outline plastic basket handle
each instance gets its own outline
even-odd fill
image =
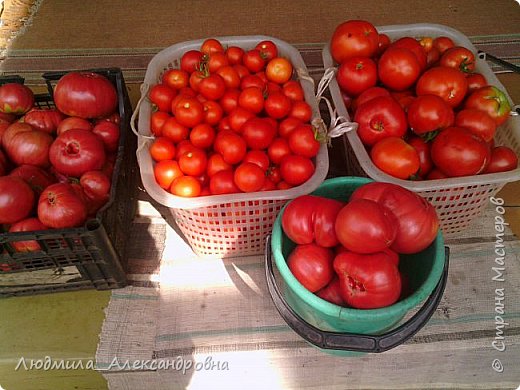
[[[286,302],[276,284],[273,270],[272,257],[270,245],[270,236],[268,236],[266,242],[265,270],[268,288],[275,306],[282,317],[295,332],[308,342],[322,349],[378,353],[383,352],[393,348],[403,343],[419,331],[428,321],[436,310],[441,299],[447,282],[449,262],[449,248],[445,246],[445,262],[442,275],[435,289],[418,312],[405,323],[393,330],[382,335],[374,336],[350,333],[343,333],[324,331],[317,328],[303,320]]]

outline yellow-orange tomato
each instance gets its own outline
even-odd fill
[[[281,84],[285,83],[291,79],[292,75],[293,67],[291,62],[285,58],[281,57],[276,57],[269,61],[266,67],[266,76],[268,80]]]

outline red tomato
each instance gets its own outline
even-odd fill
[[[238,105],[243,108],[255,114],[259,114],[264,108],[264,96],[263,91],[258,87],[255,86],[242,89],[238,99]]]
[[[355,113],[356,109],[362,104],[376,97],[381,96],[390,96],[388,89],[381,87],[375,86],[369,88],[364,91],[351,102],[350,108],[353,113]]]
[[[388,35],[383,33],[379,33],[378,36],[378,49],[376,53],[376,54],[380,55],[381,54],[388,48],[391,43],[391,41]]]
[[[315,157],[319,151],[321,145],[317,138],[318,134],[316,130],[309,124],[304,124],[291,131],[287,139],[289,147],[292,153],[305,157],[310,158]]]
[[[232,165],[225,162],[221,154],[217,153],[215,153],[208,157],[207,168],[206,172],[209,177],[210,177],[220,171],[232,169]]]
[[[48,171],[34,165],[24,164],[25,165],[20,165],[13,169],[9,174],[9,176],[18,177],[22,178],[32,188],[36,195],[40,195],[41,193],[47,186],[56,182],[56,178],[53,177]]]
[[[87,206],[84,199],[74,188],[73,186],[67,183],[57,183],[49,186],[43,191],[39,198],[37,211],[39,220],[45,225],[50,227],[59,229],[63,228],[78,227],[84,223],[87,217]]]
[[[370,57],[374,56],[378,49],[379,45],[379,35],[375,27],[370,22],[362,20],[349,20],[342,23],[336,27],[331,38],[330,47],[331,54],[336,63],[341,63],[344,59],[355,56],[361,56]]]
[[[238,134],[231,131],[223,131],[218,133],[215,139],[214,147],[215,151],[221,154],[225,162],[229,164],[233,165],[237,164],[242,161],[246,154],[247,150],[247,146],[246,142],[243,137]]]
[[[177,102],[173,110],[173,114],[174,114],[177,120],[181,125],[191,128],[202,122],[204,118],[204,112],[203,105],[196,98],[188,97],[181,97]]]
[[[49,166],[49,152],[53,143],[53,139],[51,135],[42,131],[35,130],[28,124],[21,122],[15,122],[6,129],[2,137],[2,142],[4,150],[11,161],[17,165],[28,164],[45,168]],[[88,132],[95,138],[96,136]]]
[[[461,103],[465,96],[467,91],[467,81],[463,73],[457,69],[448,67],[437,66],[429,69],[423,73],[417,82],[416,87],[416,92],[418,96],[422,95],[431,94],[439,96],[448,103],[451,107],[455,108]]]
[[[210,100],[218,100],[223,96],[226,89],[226,85],[225,81],[223,77],[217,73],[211,74],[203,78],[199,85],[199,92],[206,98]]]
[[[255,73],[260,71],[264,69],[266,62],[259,49],[252,49],[245,52],[242,58],[242,62],[247,68],[250,72]]]
[[[270,164],[270,160],[268,155],[265,151],[257,150],[249,150],[243,160],[243,162],[249,162],[258,165],[264,172],[265,173],[268,169]]]
[[[210,74],[215,73],[221,68],[229,65],[229,61],[224,53],[220,52],[213,52],[209,57],[207,64]]]
[[[272,141],[267,150],[268,158],[275,164],[279,164],[285,156],[289,155],[292,153],[288,143],[287,139],[281,137],[277,137]]]
[[[153,141],[149,148],[150,155],[154,161],[171,160],[176,156],[176,148],[173,142],[169,138],[165,137],[156,137]]]
[[[412,101],[408,107],[407,112],[407,117],[408,123],[412,130],[415,134],[422,135],[445,128],[454,124],[454,113],[452,107],[440,97],[436,95],[427,95],[419,96]]]
[[[359,309],[374,309],[389,306],[393,304],[399,299],[401,292],[401,279],[399,271],[395,264],[390,260],[388,255],[382,252],[371,254],[360,254],[349,252],[338,255],[334,260],[333,267],[340,280],[340,289],[343,299],[349,306]]]
[[[433,47],[438,49],[440,53],[441,54],[442,54],[447,50],[455,46],[455,44],[452,39],[446,36],[440,36],[433,39],[432,45]]]
[[[259,117],[254,117],[245,122],[241,129],[242,135],[247,145],[251,149],[256,150],[260,150],[267,149],[272,142],[276,135],[276,129],[267,119]]]
[[[69,116],[75,116],[83,118],[97,118],[110,115],[116,110],[118,101],[117,91],[113,84],[104,76],[93,72],[69,72],[62,77],[57,83],[53,95],[54,101],[58,110]]]
[[[392,176],[402,179],[410,179],[418,173],[420,166],[420,161],[419,156],[415,149],[400,137],[386,137],[373,145],[370,152],[370,156],[375,166],[376,166],[384,172]]]
[[[271,93],[266,99],[264,105],[265,112],[272,118],[276,119],[280,119],[284,118],[290,114],[293,102],[282,92],[278,92],[276,93]]]
[[[467,176],[479,174],[485,169],[490,159],[490,151],[488,145],[481,138],[465,128],[459,127],[449,127],[438,134],[433,141],[431,148],[432,159],[436,167],[449,177]]]
[[[238,133],[242,133],[242,127],[247,121],[256,117],[254,113],[240,106],[239,106],[231,112],[230,112],[228,117],[229,119],[229,124],[232,130]]]
[[[229,89],[239,88],[240,86],[241,80],[239,75],[235,67],[228,65],[229,66],[224,66],[220,68],[217,72],[218,75],[221,76],[224,82],[226,88]]]
[[[89,131],[93,129],[93,125],[87,120],[82,118],[74,117],[67,117],[61,121],[58,125],[56,130],[56,134],[59,135],[68,130],[75,128],[79,129],[90,130]]]
[[[161,79],[162,83],[169,87],[178,91],[188,86],[189,82],[189,73],[181,69],[167,69],[163,74]]]
[[[245,52],[244,49],[241,48],[237,46],[228,46],[226,50],[225,51],[226,56],[228,60],[231,65],[241,64],[242,62],[242,58]]]
[[[420,66],[421,72],[426,68],[427,62],[427,57],[426,52],[423,47],[419,41],[411,37],[402,37],[393,42],[389,47],[395,47],[404,48],[409,50],[413,52]]]
[[[175,144],[176,144],[188,138],[190,130],[185,126],[180,124],[175,117],[168,117],[165,122],[161,128],[161,135],[171,140]]]
[[[488,83],[485,77],[485,76],[480,73],[471,73],[466,76],[466,77],[468,84],[468,92],[466,93],[470,94],[480,88],[488,85]]]
[[[204,118],[204,122],[212,126],[216,126],[220,121],[224,115],[224,111],[218,102],[208,100],[203,102]]]
[[[209,149],[213,144],[216,134],[214,128],[206,123],[202,123],[197,125],[192,129],[190,133],[189,138],[192,144],[196,147],[203,149]]]
[[[181,56],[180,65],[180,69],[185,72],[189,74],[193,73],[198,69],[203,58],[203,53],[198,50],[188,50]]]
[[[0,224],[9,224],[17,222],[29,216],[33,208],[35,201],[35,194],[29,185],[25,181],[18,177],[8,176],[1,176],[0,181]]]
[[[280,171],[282,179],[288,184],[292,186],[297,186],[304,183],[311,178],[315,171],[315,166],[311,159],[302,156],[294,155],[288,155],[283,158],[280,164]]]
[[[290,80],[283,84],[282,88],[282,92],[293,101],[302,101],[305,99],[305,95],[303,89],[301,85],[298,81],[294,80]]]
[[[210,177],[210,182],[209,186],[211,194],[216,195],[222,194],[239,193],[240,189],[236,185],[234,179],[234,174],[233,169],[228,169],[219,171]]]
[[[301,119],[289,116],[289,117],[282,119],[279,124],[278,128],[278,132],[281,137],[286,138],[287,138],[290,132],[301,125],[305,124],[304,123]]]
[[[484,111],[475,108],[461,109],[456,115],[455,120],[455,126],[460,127],[464,127],[468,129],[473,133],[481,137],[484,141],[488,142],[493,139],[496,131],[496,125],[495,120]]]
[[[281,85],[287,82],[291,79],[292,75],[293,69],[292,63],[287,59],[282,57],[277,57],[269,60],[266,66],[266,70],[265,71],[267,79]]]
[[[350,57],[341,62],[336,74],[336,78],[340,88],[350,96],[354,97],[357,96],[367,89],[376,85],[377,81],[377,67],[374,61],[368,57]]]
[[[422,68],[415,54],[411,50],[404,48],[391,46],[382,54],[378,62],[378,76],[381,83],[392,90],[401,91],[410,88],[417,80],[421,73]]]
[[[431,50],[427,52],[427,66],[425,67],[429,68],[434,66],[437,65],[441,55],[438,49],[434,47],[433,46]]]
[[[440,171],[439,169],[435,168],[433,168],[429,173],[426,178],[428,180],[432,180],[443,179],[448,178],[448,176]]]
[[[10,165],[3,151],[0,148],[0,177],[6,175],[7,172],[9,171]]]
[[[324,287],[315,293],[317,296],[331,303],[341,306],[346,306],[346,304],[342,297],[340,290],[340,282],[339,278],[336,273],[330,282]]]
[[[309,244],[313,242],[320,246],[331,248],[337,245],[338,241],[335,230],[335,224],[338,214],[345,204],[337,200],[311,195],[303,195],[294,199],[287,204],[282,215],[282,227],[287,237],[297,244]]]
[[[174,179],[183,175],[183,172],[181,171],[177,161],[175,160],[163,160],[154,165],[154,176],[159,186],[168,191]]]
[[[458,46],[454,46],[454,47],[447,49],[442,55],[440,59],[440,66],[452,67],[460,70],[465,73],[470,73],[474,71],[475,67],[475,56],[472,51],[464,47]]]
[[[393,213],[373,200],[363,199],[351,199],[340,211],[336,218],[335,227],[336,236],[341,244],[348,250],[358,253],[373,253],[381,251],[389,247],[396,238],[398,221]]]
[[[220,98],[219,103],[225,113],[228,114],[235,109],[238,105],[238,101],[241,91],[237,89],[227,89],[221,99]]]
[[[240,190],[244,192],[255,192],[260,190],[264,185],[266,177],[264,170],[256,164],[251,162],[243,162],[237,166],[234,172],[234,179],[235,183]]]
[[[171,104],[174,97],[176,96],[177,92],[176,90],[166,85],[162,84],[155,84],[150,90],[148,95],[151,102],[157,109],[161,111],[170,112],[171,108]]]
[[[116,152],[119,146],[120,130],[119,126],[112,122],[106,121],[102,121],[97,123],[92,130],[92,133],[98,136],[102,141],[107,152]]]
[[[181,170],[184,174],[197,177],[202,175],[206,172],[207,164],[207,157],[206,152],[197,148],[195,148],[181,155],[178,159],[179,166]]]
[[[511,106],[505,93],[496,87],[494,86],[485,86],[471,93],[465,101],[464,108],[475,108],[484,111],[494,119],[497,126],[499,126],[505,122],[508,118],[511,110]]]
[[[305,288],[311,292],[316,292],[326,286],[332,279],[334,275],[333,263],[334,257],[334,252],[330,249],[324,248],[314,244],[307,244],[305,245],[299,245],[294,248],[288,257],[287,264],[290,270],[294,276]]]
[[[515,152],[510,148],[506,146],[496,146],[491,151],[491,156],[490,161],[483,173],[492,173],[503,172],[513,170],[518,167],[518,158]]]
[[[80,178],[80,184],[86,196],[91,199],[104,201],[104,202],[108,201],[111,187],[111,182],[108,176],[101,171],[95,170],[97,171],[88,171],[83,174]]]
[[[278,50],[277,46],[273,41],[269,40],[264,40],[260,42],[255,46],[255,49],[259,50],[263,57],[268,61],[278,56]]]
[[[56,109],[41,109],[33,108],[24,115],[23,120],[26,123],[31,125],[34,129],[46,132],[47,133],[52,134],[56,133],[56,131],[60,123],[66,118],[65,115],[60,112]]]
[[[180,176],[173,181],[170,190],[172,194],[183,197],[196,197],[200,195],[202,188],[200,182],[195,178],[191,176]]]
[[[201,45],[200,51],[205,54],[210,54],[218,52],[224,52],[224,48],[219,40],[218,40],[214,38],[208,38],[204,40],[204,41]]]
[[[160,111],[156,111],[151,114],[150,121],[150,129],[153,135],[157,136],[161,136],[162,134],[162,127],[171,116],[171,115],[166,112]],[[88,130],[90,130],[84,127],[80,127],[81,129]],[[62,131],[57,135],[61,135]]]
[[[16,83],[7,83],[0,86],[0,112],[5,113],[19,115],[25,114],[27,112],[34,106],[34,94],[30,88],[22,84]]]
[[[18,232],[29,232],[46,230],[49,228],[43,224],[38,218],[32,217],[20,221],[11,225],[9,229],[9,233]],[[29,252],[40,251],[41,247],[37,240],[27,240],[25,241],[14,241],[10,243],[14,250],[18,252]]]
[[[430,143],[426,142],[422,137],[416,136],[412,136],[407,141],[409,145],[413,147],[416,151],[419,158],[420,163],[420,167],[418,173],[417,173],[420,178],[425,178],[433,168],[433,163],[431,158]]]
[[[262,91],[266,88],[267,82],[261,78],[260,78],[258,74],[249,74],[244,76],[241,80],[240,89],[244,90],[245,89],[251,87],[256,87],[262,90]]]
[[[373,145],[378,141],[389,136],[403,137],[407,129],[407,122],[405,113],[401,106],[391,96],[379,96],[363,104],[358,107],[353,120],[358,123],[358,128],[357,132],[363,144],[369,146]]]

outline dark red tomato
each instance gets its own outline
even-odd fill
[[[117,90],[113,84],[104,76],[100,74],[92,72],[69,72],[62,77],[57,83],[53,95],[57,109],[69,116],[75,116],[83,118],[97,118],[109,115],[116,110],[118,102]]]
[[[336,273],[330,282],[324,287],[315,293],[317,296],[331,303],[341,306],[346,306],[346,304],[342,297],[340,290],[340,282],[339,278]]]
[[[227,169],[219,171],[210,177],[210,182],[209,186],[211,194],[216,195],[224,194],[239,193],[240,189],[236,185],[234,179],[234,173],[233,169]]]
[[[192,129],[190,133],[189,138],[192,144],[196,147],[202,149],[209,149],[213,144],[216,134],[214,128],[206,123],[202,123],[197,125]]]
[[[170,188],[170,192],[175,195],[183,197],[196,197],[200,195],[202,188],[200,182],[195,177],[189,176],[180,176],[173,181]]]
[[[292,153],[288,143],[287,139],[281,137],[277,137],[272,141],[267,150],[268,158],[275,164],[279,164],[285,156],[289,155]]]
[[[164,72],[161,80],[163,84],[178,91],[185,87],[187,87],[189,83],[189,73],[181,69],[169,69]]]
[[[242,135],[248,147],[253,150],[260,150],[267,149],[272,142],[276,135],[276,127],[266,119],[261,117],[254,117],[245,122],[241,129]]]
[[[379,33],[378,36],[378,49],[376,54],[380,55],[381,54],[390,46],[391,42],[391,41],[388,35],[384,33]]]
[[[153,135],[157,136],[161,136],[162,134],[162,127],[171,116],[171,115],[166,112],[160,111],[156,111],[151,114],[150,119],[150,129]],[[90,130],[92,129],[87,129],[83,127],[79,127],[82,129],[86,130]],[[57,135],[61,135],[62,131]],[[70,127],[73,128],[75,127]]]
[[[23,120],[24,122],[29,124],[37,130],[43,131],[47,133],[52,134],[56,133],[57,128],[62,121],[67,117],[56,109],[43,109],[33,108],[24,115]]]
[[[107,152],[113,152],[117,151],[119,145],[120,131],[119,126],[112,122],[106,121],[102,121],[96,124],[92,130],[92,133],[97,135],[102,141]]]
[[[73,186],[67,183],[58,183],[48,186],[42,193],[38,201],[38,217],[43,224],[52,228],[58,228],[56,229],[75,227],[81,226],[85,221],[87,217],[87,206],[84,200],[79,193],[75,190]]]
[[[475,91],[468,96],[464,104],[464,108],[475,108],[484,111],[494,119],[497,127],[504,123],[508,119],[511,109],[510,103],[506,94],[495,86],[485,86]]]
[[[245,156],[247,151],[247,146],[246,142],[243,137],[236,133],[232,131],[221,131],[216,135],[214,147],[215,151],[221,154],[225,162],[229,164],[233,165],[237,164],[241,162]]]
[[[244,49],[241,48],[237,46],[228,46],[226,50],[225,51],[226,57],[227,55],[228,60],[231,65],[242,64],[242,58],[245,52]]]
[[[365,199],[351,199],[340,211],[336,218],[335,227],[335,231],[339,242],[348,250],[358,253],[373,253],[381,251],[391,246],[396,237],[398,221],[393,213],[373,200]]]
[[[410,88],[416,82],[420,75],[422,70],[421,65],[417,59],[416,55],[409,49],[398,47],[389,47],[381,56],[378,62],[378,75],[379,79],[384,86],[396,91],[401,91]]]
[[[168,191],[174,179],[183,175],[183,172],[181,171],[177,161],[175,160],[162,160],[154,165],[154,176],[159,186]]]
[[[161,135],[167,138],[176,144],[188,138],[189,134],[189,129],[185,126],[180,124],[175,117],[169,116],[161,128]]]
[[[7,83],[0,86],[0,112],[5,113],[18,115],[22,115],[29,111],[34,105],[34,94],[30,88],[22,84],[16,83]]]
[[[207,168],[206,172],[209,177],[213,176],[215,174],[220,171],[232,169],[232,165],[225,162],[221,154],[217,153],[214,153],[208,157]]]
[[[230,112],[228,117],[229,119],[229,124],[232,130],[238,133],[242,133],[242,126],[249,120],[256,117],[254,113],[240,106],[237,107],[237,108]]]
[[[349,252],[338,255],[334,260],[333,267],[340,280],[340,291],[344,301],[350,306],[357,309],[376,309],[392,305],[399,299],[401,292],[401,279],[399,271],[396,265],[390,260],[388,255],[383,252],[371,254],[360,254]]]
[[[358,123],[358,128],[357,132],[364,145],[371,146],[378,141],[389,136],[401,137],[405,135],[407,128],[407,122],[405,113],[401,106],[391,96],[378,96],[363,104],[358,107],[353,120]]]
[[[330,47],[330,51],[333,58],[338,64],[347,58],[357,56],[373,57],[376,53],[379,47],[379,35],[375,27],[370,22],[362,20],[349,20],[342,23],[336,27],[331,38]]]
[[[28,183],[35,193],[37,195],[41,194],[41,193],[47,186],[56,182],[56,178],[53,177],[48,171],[36,166],[32,165],[25,164],[15,167],[9,174],[9,176],[18,177],[22,178],[26,182]]]
[[[204,118],[204,109],[202,104],[196,98],[188,97],[183,97],[178,100],[174,108],[173,112],[178,122],[182,125],[191,128],[202,122]]]
[[[235,109],[238,105],[238,101],[241,91],[237,89],[228,89],[219,101],[219,103],[225,113],[228,114]]]
[[[440,171],[440,170],[434,167],[427,176],[426,179],[429,180],[435,180],[448,178],[448,176]]]
[[[166,137],[162,136],[154,139],[152,143],[149,148],[150,155],[154,161],[171,160],[176,156],[176,148],[174,142],[170,139]]]
[[[266,61],[259,49],[252,49],[245,52],[242,58],[243,63],[251,73],[255,73],[260,71],[264,69],[266,64]]]
[[[8,113],[4,113],[0,111],[0,121],[10,123],[12,123],[18,119],[18,116],[15,114]]]
[[[455,46],[455,44],[452,39],[446,36],[440,36],[435,38],[434,37],[432,44],[433,47],[438,49],[441,55],[447,50]]]
[[[404,91],[393,91],[390,93],[392,97],[396,100],[406,113],[410,104],[414,101],[416,97],[414,93],[410,90],[406,90]]]
[[[449,177],[454,177],[475,175],[481,173],[486,167],[490,159],[490,151],[488,146],[484,140],[467,129],[460,127],[449,127],[438,134],[433,141],[431,148],[432,159],[436,167]]]
[[[337,200],[311,195],[303,195],[294,199],[287,204],[282,215],[282,227],[285,233],[291,240],[297,244],[309,244],[313,242],[320,246],[331,248],[337,245],[338,241],[335,231],[335,222],[339,212],[343,208],[344,204]]]
[[[286,138],[287,138],[290,132],[296,128],[304,124],[304,122],[300,119],[293,117],[290,116],[280,121],[278,128],[278,132],[281,137]]]
[[[179,166],[181,170],[184,174],[197,177],[202,175],[206,172],[207,164],[207,157],[206,152],[202,150],[197,148],[193,148],[193,149],[179,156],[178,160]]]
[[[56,134],[59,135],[68,130],[74,128],[88,130],[92,130],[93,126],[91,122],[85,119],[76,117],[67,117],[61,121],[58,125],[56,130]]]
[[[491,151],[491,155],[490,162],[487,166],[483,173],[492,173],[503,172],[513,170],[518,167],[518,158],[515,152],[510,148],[506,146],[496,146]]]
[[[269,95],[266,99],[264,105],[265,112],[272,118],[280,120],[288,116],[291,110],[293,102],[282,92],[269,94]]]
[[[190,74],[196,71],[200,66],[200,64],[203,59],[203,53],[198,50],[188,50],[181,56],[180,65],[180,69],[186,73]]]
[[[291,154],[283,158],[280,164],[280,171],[283,181],[292,186],[296,186],[300,185],[304,183],[311,178],[315,171],[315,166],[311,159],[301,156]]]
[[[312,158],[316,156],[319,150],[321,145],[318,139],[318,134],[316,130],[309,124],[304,124],[291,131],[287,139],[289,147],[292,153],[308,158]]]
[[[463,73],[457,69],[448,67],[436,66],[425,71],[421,76],[417,82],[416,89],[416,94],[419,96],[429,94],[437,95],[447,102],[451,107],[455,108],[461,103],[465,96],[467,91],[467,81]]]
[[[35,194],[29,185],[25,181],[18,177],[8,176],[2,176],[0,179],[0,224],[9,224],[17,222],[29,216],[33,208],[35,201]]]
[[[356,109],[362,104],[376,97],[381,96],[390,96],[388,89],[381,87],[375,86],[369,88],[364,91],[351,102],[350,108],[353,113],[355,113]]]
[[[304,90],[299,82],[295,80],[288,80],[282,87],[282,92],[293,101],[303,101],[305,98]]]
[[[316,292],[326,286],[332,279],[334,275],[333,263],[334,257],[334,252],[330,249],[319,246],[315,244],[307,244],[305,245],[299,245],[295,247],[288,257],[287,264],[290,270],[294,276],[305,288],[311,292]]]
[[[438,49],[434,47],[433,46],[431,50],[427,52],[427,66],[425,67],[429,68],[434,66],[437,65],[441,55]]]
[[[210,74],[217,73],[219,69],[223,68],[221,67],[229,66],[229,61],[227,57],[224,53],[220,52],[215,52],[210,55],[207,64]]]
[[[83,174],[80,178],[80,184],[85,194],[89,199],[98,200],[105,202],[108,201],[110,192],[111,184],[110,178],[105,174],[101,171],[97,170],[95,171],[88,171]]]
[[[42,131],[35,130],[28,124],[21,122],[15,122],[6,129],[2,137],[2,142],[4,150],[11,161],[17,165],[28,164],[45,168],[49,166],[49,152],[53,139],[51,135]]]
[[[272,94],[273,93],[283,93],[285,94],[282,87],[278,84],[271,81],[268,81],[265,90],[265,94],[268,95]]]
[[[199,92],[205,97],[210,100],[218,100],[223,96],[226,89],[226,84],[223,77],[217,73],[211,74],[203,79],[199,85]]]
[[[248,87],[242,90],[239,96],[238,101],[238,105],[243,108],[255,114],[259,114],[264,108],[264,96],[263,91],[258,87],[254,86],[252,87]]]
[[[103,143],[99,137],[89,131],[77,129],[72,129],[57,137],[49,149],[49,157],[51,164],[55,167],[58,172],[68,176],[79,177],[87,171],[101,169],[105,163],[106,155]]]
[[[3,151],[0,148],[0,177],[6,175],[7,172],[9,171],[10,165]]]
[[[488,142],[493,139],[496,131],[496,125],[495,120],[484,111],[475,108],[461,109],[456,115],[455,120],[455,126],[460,127],[464,127],[468,129],[473,133],[481,137],[484,141]]]
[[[441,56],[439,64],[443,66],[456,68],[465,73],[470,73],[474,71],[475,67],[475,56],[472,51],[464,47],[460,46],[454,46],[454,47],[447,49]]]
[[[243,162],[237,166],[234,172],[234,180],[236,185],[241,191],[246,192],[255,192],[260,190],[263,186],[266,178],[265,171],[260,167],[256,164],[251,162]]]
[[[407,112],[407,118],[409,126],[415,134],[422,135],[445,128],[454,124],[454,113],[452,107],[440,97],[436,95],[422,95],[413,100],[408,107]]]
[[[269,168],[270,162],[269,156],[268,155],[265,151],[257,150],[249,150],[243,160],[244,163],[249,162],[255,164],[261,168],[265,174]]]
[[[150,90],[148,96],[151,102],[158,110],[167,112],[171,112],[171,104],[173,99],[178,91],[164,84],[155,84]]]
[[[20,232],[26,232],[41,231],[49,229],[37,218],[32,217],[20,221],[11,225],[9,229],[9,233]],[[9,243],[15,251],[20,252],[29,252],[40,251],[41,247],[39,243],[35,240],[27,240],[23,241],[13,241]]]
[[[262,56],[268,61],[278,56],[278,50],[277,46],[273,41],[269,40],[264,40],[260,42],[255,46],[255,49],[259,50]]]
[[[407,49],[413,52],[420,66],[421,72],[426,68],[427,62],[427,56],[426,52],[420,42],[414,38],[410,37],[403,37],[398,39],[391,44],[390,47],[395,48],[393,47],[403,48]]]
[[[222,45],[222,43],[218,40],[214,38],[206,38],[201,45],[200,51],[203,53],[207,54],[211,54],[217,52],[224,52],[224,48]]]
[[[411,136],[407,141],[409,145],[413,147],[416,151],[419,158],[420,163],[420,167],[418,173],[419,178],[425,178],[433,168],[433,163],[431,158],[430,143],[426,142],[422,137],[416,136]]]
[[[267,172],[267,177],[276,185],[282,181],[280,170],[278,166],[270,166]]]
[[[399,137],[391,137],[393,136],[382,139],[375,144],[370,151],[370,156],[375,166],[376,166],[384,172],[392,176],[402,179],[409,179],[417,175],[420,168],[420,160],[417,151],[403,139]]]
[[[466,77],[468,84],[468,92],[466,93],[470,94],[480,88],[488,85],[488,83],[484,75],[480,73],[471,73],[466,76]]]

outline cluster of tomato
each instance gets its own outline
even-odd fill
[[[4,84],[0,88],[0,223],[10,232],[46,230],[52,228],[66,228],[82,226],[88,217],[94,215],[108,201],[112,177],[120,136],[117,91],[113,84],[101,74],[86,72],[71,72],[66,74],[57,82],[54,93],[55,108],[37,108],[33,91],[23,84],[13,83]],[[41,250],[37,241],[12,241],[11,246],[18,251],[30,251]]]
[[[371,182],[357,188],[346,203],[338,200],[312,195],[303,195],[289,202],[282,214],[282,227],[287,237],[297,244],[287,258],[288,266],[295,278],[307,289],[323,299],[338,305],[360,309],[373,309],[391,305],[410,292],[407,288],[407,276],[399,268],[400,254],[411,254],[420,252],[432,244],[438,234],[439,224],[436,212],[432,205],[419,195],[398,185],[389,183]]]
[[[225,48],[218,39],[208,38],[201,45],[200,50],[188,50],[182,54],[178,68],[165,70],[160,82],[150,89],[148,96],[155,109],[151,116],[150,127],[155,138],[148,149],[154,162],[154,172],[157,183],[164,189],[175,195],[186,197],[286,189],[306,182],[315,172],[314,159],[320,149],[320,141],[317,130],[310,124],[313,115],[312,108],[306,101],[303,87],[293,76],[293,63],[280,55],[278,46],[271,40],[259,42],[254,48],[246,49],[233,45]]]
[[[489,85],[484,75],[475,71],[475,54],[466,47],[459,46],[447,36],[417,38],[406,36],[392,42],[386,34],[380,32],[369,22],[361,20],[349,20],[337,26],[332,36],[330,48],[333,59],[338,63],[337,80],[343,95],[343,100],[358,126],[358,136],[369,151],[373,163],[384,172],[401,179],[437,179],[507,171],[517,168],[518,158],[510,147],[494,145],[494,136],[499,126],[507,120],[511,109],[507,96],[495,86]]]

